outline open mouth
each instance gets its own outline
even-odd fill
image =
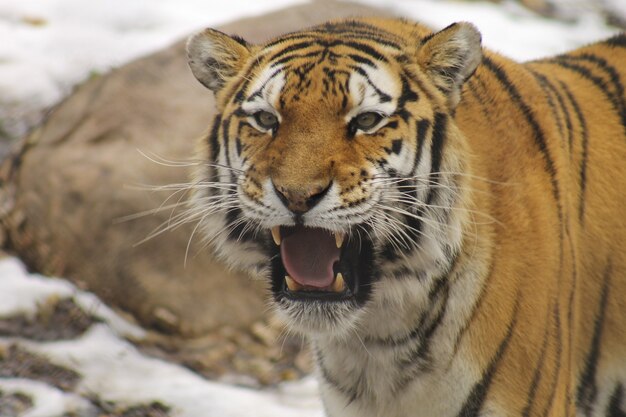
[[[299,225],[297,226],[275,226],[271,231],[274,243],[272,269],[272,287],[275,297],[302,300],[336,301],[351,300],[361,301],[365,298],[371,275],[371,245],[368,241],[340,232],[331,232],[321,228],[312,228]]]

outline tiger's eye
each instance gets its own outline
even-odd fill
[[[361,130],[366,131],[371,129],[375,127],[379,123],[382,118],[380,114],[373,112],[367,112],[359,114],[355,117],[354,122],[356,127]]]
[[[277,119],[276,115],[266,111],[259,111],[254,114],[255,120],[260,127],[270,130],[276,127],[278,123],[278,119]]]

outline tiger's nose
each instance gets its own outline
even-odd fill
[[[327,193],[330,188],[331,183],[317,184],[313,184],[305,186],[300,186],[296,187],[283,185],[272,182],[276,193],[285,206],[296,215],[300,215],[305,213],[311,209],[320,202]]]

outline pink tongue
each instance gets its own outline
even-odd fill
[[[281,245],[281,257],[288,274],[299,284],[319,288],[323,288],[331,285],[334,279],[333,264],[339,260],[340,250],[336,246],[334,235],[322,229],[297,226],[295,232],[284,238]]]

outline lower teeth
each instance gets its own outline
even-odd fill
[[[285,276],[285,280],[288,288],[289,288],[290,291],[297,291],[303,288],[289,276]]]
[[[345,287],[345,283],[343,277],[341,273],[338,273],[332,285],[332,290],[335,292],[341,292],[343,291]]]
[[[345,282],[343,277],[341,273],[337,273],[335,279],[330,287],[330,291],[337,293],[343,292],[345,289]],[[304,286],[298,283],[292,278],[286,274],[285,281],[288,288],[291,292],[306,290]]]

